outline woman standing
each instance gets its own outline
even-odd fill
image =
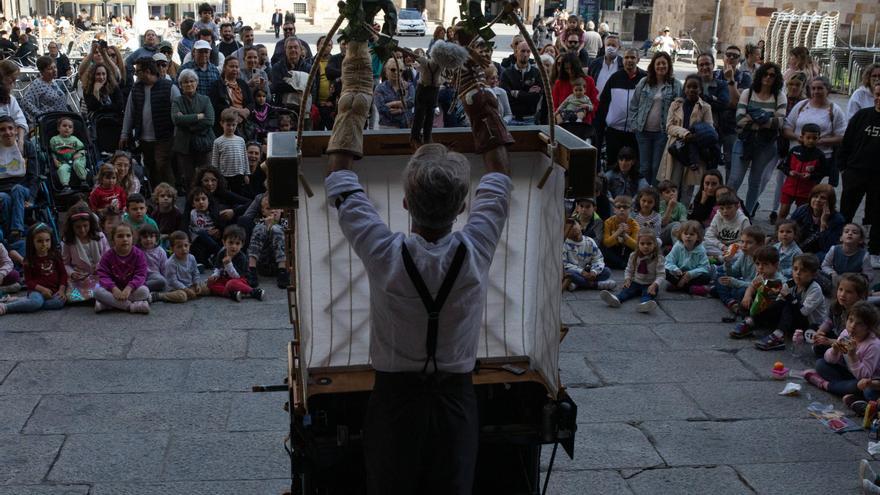
[[[114,116],[121,124],[124,111],[124,103],[122,93],[114,79],[109,74],[107,65],[102,64],[93,64],[86,78],[83,88],[83,101],[87,113],[91,115],[97,114],[110,115]]]
[[[220,79],[216,81],[209,92],[209,96],[214,109],[215,120],[214,127],[215,134],[220,135],[222,131],[219,120],[220,113],[227,108],[232,108],[237,112],[240,118],[240,123],[236,133],[244,136],[247,141],[248,138],[242,123],[246,122],[252,108],[254,104],[251,91],[247,83],[240,76],[240,65],[237,57],[228,57],[224,61]]]
[[[647,77],[643,78],[637,83],[630,103],[628,115],[628,126],[635,134],[639,150],[640,167],[642,175],[651,185],[658,182],[658,173],[668,139],[666,129],[669,118],[669,112],[674,99],[678,98],[682,93],[682,84],[673,76],[671,56],[666,52],[658,51],[654,55],[647,69]]]
[[[807,75],[807,79],[811,80],[819,75],[819,70],[812,60],[809,50],[803,46],[799,46],[794,48],[789,52],[788,65],[783,75],[784,80],[788,80],[795,72],[803,72]]]
[[[192,69],[185,69],[179,74],[178,81],[182,94],[172,102],[172,120],[175,126],[174,141],[172,149],[177,156],[178,170],[180,177],[176,178],[178,183],[182,185],[189,185],[192,181],[193,172],[198,168],[210,165],[211,152],[215,135],[213,130],[214,120],[214,109],[210,99],[206,96],[197,93],[198,83],[198,75]]]
[[[692,141],[695,135],[689,130],[697,123],[702,122],[712,126],[713,122],[711,106],[700,98],[702,90],[702,82],[698,74],[691,74],[686,77],[684,84],[684,97],[678,97],[670,104],[665,132],[668,137],[666,148],[663,152],[661,165],[656,177],[658,181],[669,180],[675,183],[680,193],[680,201],[685,204],[689,203],[695,186],[700,184],[706,168],[704,163],[695,163],[687,166],[679,162],[669,154],[668,147],[680,139],[687,141]]]
[[[412,113],[414,105],[414,89],[411,83],[407,83],[400,76],[403,65],[398,59],[390,58],[385,63],[382,72],[382,83],[376,87],[374,94],[374,103],[379,115],[379,129],[390,129],[409,128],[412,120]]]
[[[21,104],[24,111],[30,121],[36,123],[41,115],[51,112],[69,112],[66,95],[63,90],[54,83],[57,75],[57,70],[53,59],[48,56],[42,56],[37,59],[37,68],[40,73],[40,77],[32,82],[25,91]]]
[[[577,55],[573,53],[568,53],[563,56],[556,79],[552,88],[552,100],[555,107],[554,113],[570,94],[572,94],[573,90],[572,82],[580,78],[585,80],[585,94],[590,100],[592,104],[592,110],[586,114],[583,120],[584,123],[591,124],[599,105],[598,94],[594,81],[585,71]]]
[[[794,145],[800,141],[802,127],[809,122],[819,125],[821,131],[817,146],[831,162],[832,172],[828,183],[835,187],[838,182],[837,168],[833,160],[833,148],[841,143],[847,126],[847,121],[844,113],[839,107],[828,99],[831,87],[830,81],[822,75],[811,80],[808,87],[810,98],[799,103],[794,106],[786,119],[782,134]]]
[[[252,93],[258,89],[262,89],[266,94],[267,100],[271,101],[270,82],[267,74],[260,61],[259,52],[256,47],[247,47],[244,52],[244,59],[245,67],[242,71],[242,76],[247,82]]]
[[[880,83],[880,63],[872,63],[866,67],[862,74],[861,86],[855,90],[849,100],[847,107],[847,120],[850,120],[860,109],[874,107],[873,87]]]
[[[787,99],[783,89],[780,67],[772,62],[757,67],[751,88],[744,90],[739,99],[736,111],[736,118],[739,136],[733,147],[731,163],[731,169],[728,185],[734,192],[738,191],[749,169],[749,178],[745,206],[747,215],[752,212],[766,184],[762,181],[765,169],[774,169],[778,159],[777,138],[784,123]]]
[[[427,49],[427,54],[430,55],[431,50],[436,42],[442,40],[446,40],[446,29],[442,25],[438,25],[434,31],[432,40],[431,40]]]

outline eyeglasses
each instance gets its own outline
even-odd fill
[[[572,44],[579,44],[579,41],[577,40],[568,40],[567,43],[571,45]]]
[[[396,73],[397,71],[397,69],[391,68],[387,69],[389,71],[387,72]]]
[[[740,56],[740,54],[736,52],[728,52],[724,55],[728,58],[739,58]]]

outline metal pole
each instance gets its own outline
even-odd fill
[[[717,54],[718,32],[718,28],[720,13],[721,0],[715,0],[715,14],[713,19],[712,30],[712,36],[710,40],[710,46],[709,51],[713,58],[713,62],[715,62]]]

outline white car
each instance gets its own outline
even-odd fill
[[[398,12],[397,33],[398,36],[407,35],[412,35],[425,36],[427,28],[426,22],[422,19],[421,14],[417,9],[403,9]]]

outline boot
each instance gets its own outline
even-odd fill
[[[351,40],[348,44],[345,57],[342,63],[342,91],[338,104],[338,111],[334,124],[332,134],[327,147],[327,153],[348,153],[359,159],[363,156],[363,128],[371,112],[373,88],[372,67],[372,62],[366,42]]]

